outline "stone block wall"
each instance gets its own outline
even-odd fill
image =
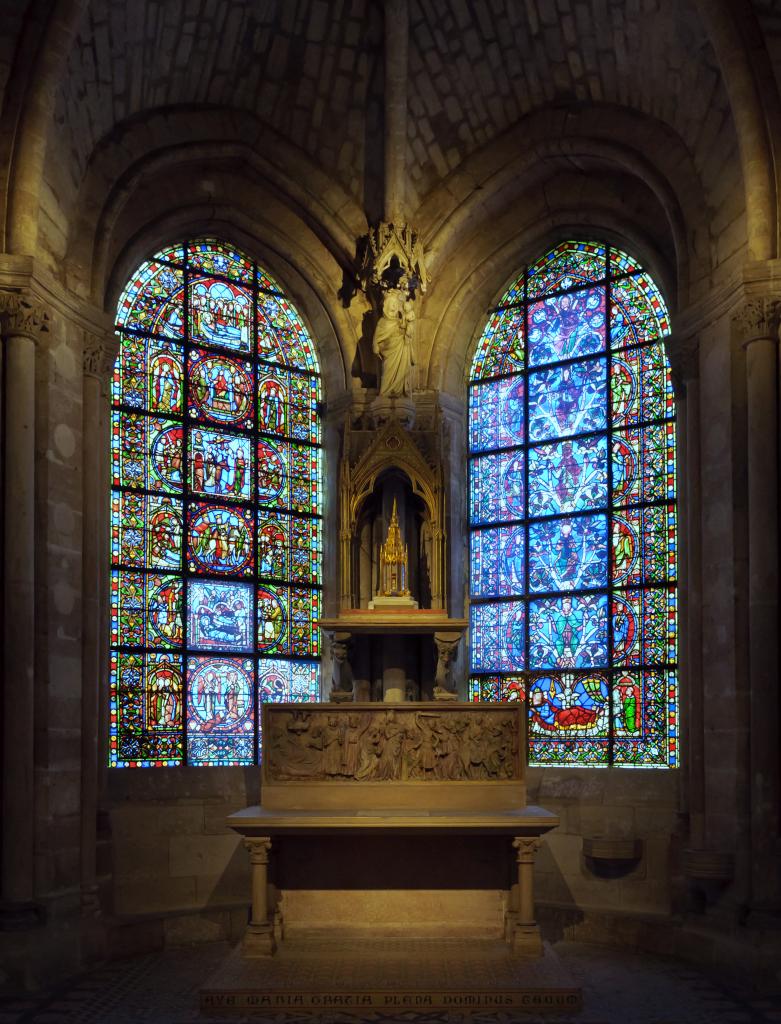
[[[547,835],[538,854],[535,875],[535,897],[541,905],[580,912],[613,911],[634,915],[665,915],[671,912],[673,866],[678,845],[679,812],[678,803],[679,772],[662,770],[530,769],[527,777],[528,801],[554,811],[561,819],[560,827]],[[583,851],[584,838],[639,839],[643,850],[639,860],[610,868],[589,862]]]
[[[237,835],[225,827],[225,816],[258,800],[258,770],[237,768],[210,769],[184,768],[153,771],[115,770],[109,773],[109,814],[112,854],[111,910],[121,929],[144,918],[148,927],[144,937],[127,930],[128,940],[142,946],[239,937],[245,923],[250,889],[249,861]]]
[[[237,836],[224,826],[225,816],[260,799],[258,769],[188,769],[151,771],[119,770],[109,773],[110,813],[113,853],[113,911],[124,937],[119,948],[238,938],[246,922],[250,895],[249,859]],[[630,917],[665,916],[671,911],[671,867],[677,843],[679,773],[675,772],[580,769],[530,769],[528,801],[559,813],[561,825],[544,839],[537,860],[535,895],[543,916],[546,908],[565,912],[575,921],[614,911]],[[484,838],[478,848],[454,837],[443,851],[433,849],[434,839],[360,839],[343,846],[338,838],[275,840],[285,862],[275,869],[273,851],[270,877],[283,892],[286,922],[293,926],[333,922],[335,914],[346,925],[376,918],[378,896],[393,898],[400,926],[425,925],[425,906],[455,898],[458,909],[467,905],[484,930],[499,924],[515,872],[509,841]],[[642,857],[613,878],[598,875],[583,855],[583,839],[600,836],[641,839]],[[388,880],[388,894],[376,890],[377,873]]]

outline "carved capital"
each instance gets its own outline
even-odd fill
[[[83,370],[84,375],[96,378],[105,383],[109,378],[112,372],[116,353],[116,347],[109,338],[86,331],[83,337],[83,348],[82,352]]]
[[[252,866],[267,865],[269,861],[269,856],[271,845],[271,837],[250,837],[243,840],[243,844],[250,854],[250,861]]]
[[[50,316],[45,307],[33,300],[28,294],[21,292],[0,291],[0,328],[4,336],[23,336],[37,342],[41,333],[49,332],[50,327]]]
[[[513,847],[516,851],[517,861],[520,864],[533,864],[535,856],[539,848],[541,840],[537,837],[516,837],[513,841]]]
[[[738,341],[745,346],[756,340],[765,339],[777,339],[781,317],[781,301],[765,297],[750,299],[742,307],[732,318],[732,327]]]

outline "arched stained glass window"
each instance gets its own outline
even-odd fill
[[[595,242],[564,242],[525,270],[506,292],[485,329],[473,359],[469,389],[469,483],[471,560],[470,699],[511,700],[526,695],[529,720],[529,762],[536,765],[617,765],[629,767],[667,767],[677,765],[677,545],[674,399],[664,341],[670,326],[664,301],[649,275],[626,253]]]
[[[319,618],[321,575],[321,461],[319,407],[321,389],[316,352],[302,320],[277,283],[249,257],[215,239],[198,239],[166,248],[140,267],[119,299],[117,314],[120,348],[112,384],[111,611],[111,766],[250,765],[259,758],[259,704],[263,701],[319,699]]]

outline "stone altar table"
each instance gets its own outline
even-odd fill
[[[263,754],[261,804],[230,815],[226,823],[243,837],[252,862],[252,917],[242,946],[246,957],[273,955],[277,945],[269,909],[267,871],[273,839],[288,836],[325,836],[346,838],[345,857],[360,835],[403,836],[412,849],[426,837],[505,836],[512,839],[517,862],[518,910],[505,913],[504,932],[515,954],[541,957],[542,945],[533,907],[533,861],[541,836],[559,824],[557,816],[542,808],[525,806],[525,719],[523,704],[426,703],[267,704],[262,707]],[[382,931],[382,921],[371,922],[374,933]]]

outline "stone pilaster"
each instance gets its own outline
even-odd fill
[[[778,616],[779,612],[778,545],[778,335],[781,318],[781,301],[763,297],[749,300],[733,319],[733,330],[746,355],[747,409],[747,444],[749,584],[750,779],[752,884],[751,904],[758,909],[776,905],[779,899],[778,843],[777,828],[779,809],[779,771]]]
[[[1,291],[0,296],[0,326],[3,335],[5,371],[5,433],[4,513],[3,732],[2,914],[0,920],[17,924],[34,916],[34,759],[35,549],[35,387],[36,345],[42,333],[49,331],[49,313],[26,293]]]

